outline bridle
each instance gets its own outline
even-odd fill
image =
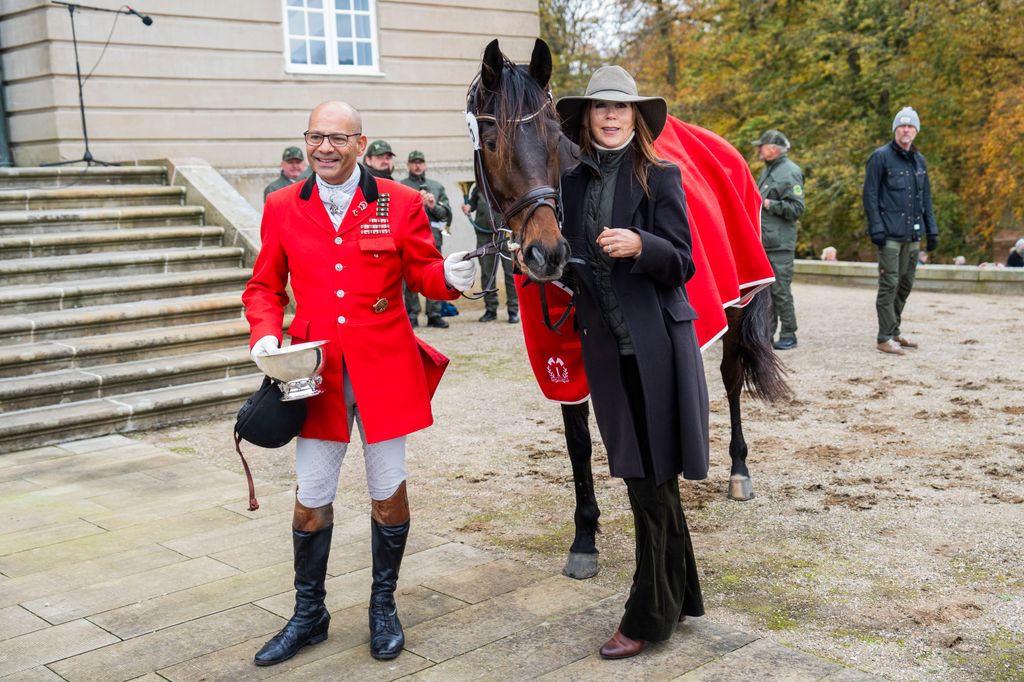
[[[484,196],[494,229],[494,236],[491,242],[467,254],[464,259],[494,254],[507,258],[501,248],[506,242],[510,255],[521,247],[514,239],[509,223],[513,217],[525,212],[521,225],[521,234],[525,234],[527,225],[537,211],[543,207],[551,209],[559,226],[562,222],[561,194],[560,188],[544,185],[533,187],[502,209],[490,186],[484,166],[479,128],[480,121],[498,124],[496,115],[478,112],[476,102],[480,81],[479,74],[471,84],[468,92],[465,116],[474,150],[474,173],[478,188]],[[575,298],[572,299],[559,319],[553,324],[550,319],[545,284],[541,282],[539,289],[544,324],[553,332],[560,334],[559,329],[567,319],[574,306]],[[551,93],[547,90],[545,102],[533,113],[507,121],[508,124],[517,125],[530,122],[541,116],[552,103]],[[490,277],[482,291],[466,298],[476,299],[496,290],[496,281],[499,262],[496,258]],[[494,219],[496,213],[501,218],[500,223]]]
[[[561,205],[559,188],[543,185],[531,188],[503,209],[491,189],[484,166],[479,129],[480,121],[498,124],[498,120],[493,114],[481,113],[476,109],[476,101],[479,85],[479,74],[471,84],[468,94],[465,114],[474,151],[474,172],[477,185],[485,199],[495,231],[495,239],[489,244],[468,254],[467,258],[497,253],[501,254],[501,248],[506,242],[510,253],[520,249],[520,244],[515,241],[509,224],[512,218],[526,211],[521,223],[521,232],[525,232],[526,227],[538,209],[545,207],[550,208],[561,225]],[[507,121],[510,124],[519,125],[537,119],[552,103],[550,91],[540,108],[528,115]],[[495,219],[495,214],[500,217],[500,222]]]

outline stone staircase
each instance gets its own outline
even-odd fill
[[[185,189],[167,185],[165,168],[156,166],[73,168],[0,168],[0,453],[64,441],[167,424],[191,418],[233,413],[261,379],[247,352],[248,329],[239,297],[250,272],[244,267],[242,249],[224,246],[224,228],[205,225],[203,208],[184,205]]]

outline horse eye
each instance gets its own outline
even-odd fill
[[[496,150],[496,141],[492,139],[488,139],[483,141],[484,146],[490,151],[493,152]]]

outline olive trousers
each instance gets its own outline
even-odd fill
[[[887,240],[885,246],[878,248],[879,275],[876,302],[876,309],[878,320],[878,332],[877,341],[881,343],[900,335],[901,315],[914,283],[920,245],[920,241],[906,242]]]

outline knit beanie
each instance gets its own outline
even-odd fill
[[[892,131],[895,132],[896,128],[902,125],[912,125],[919,133],[920,129],[920,120],[917,112],[911,107],[905,107],[896,114],[892,124]]]

